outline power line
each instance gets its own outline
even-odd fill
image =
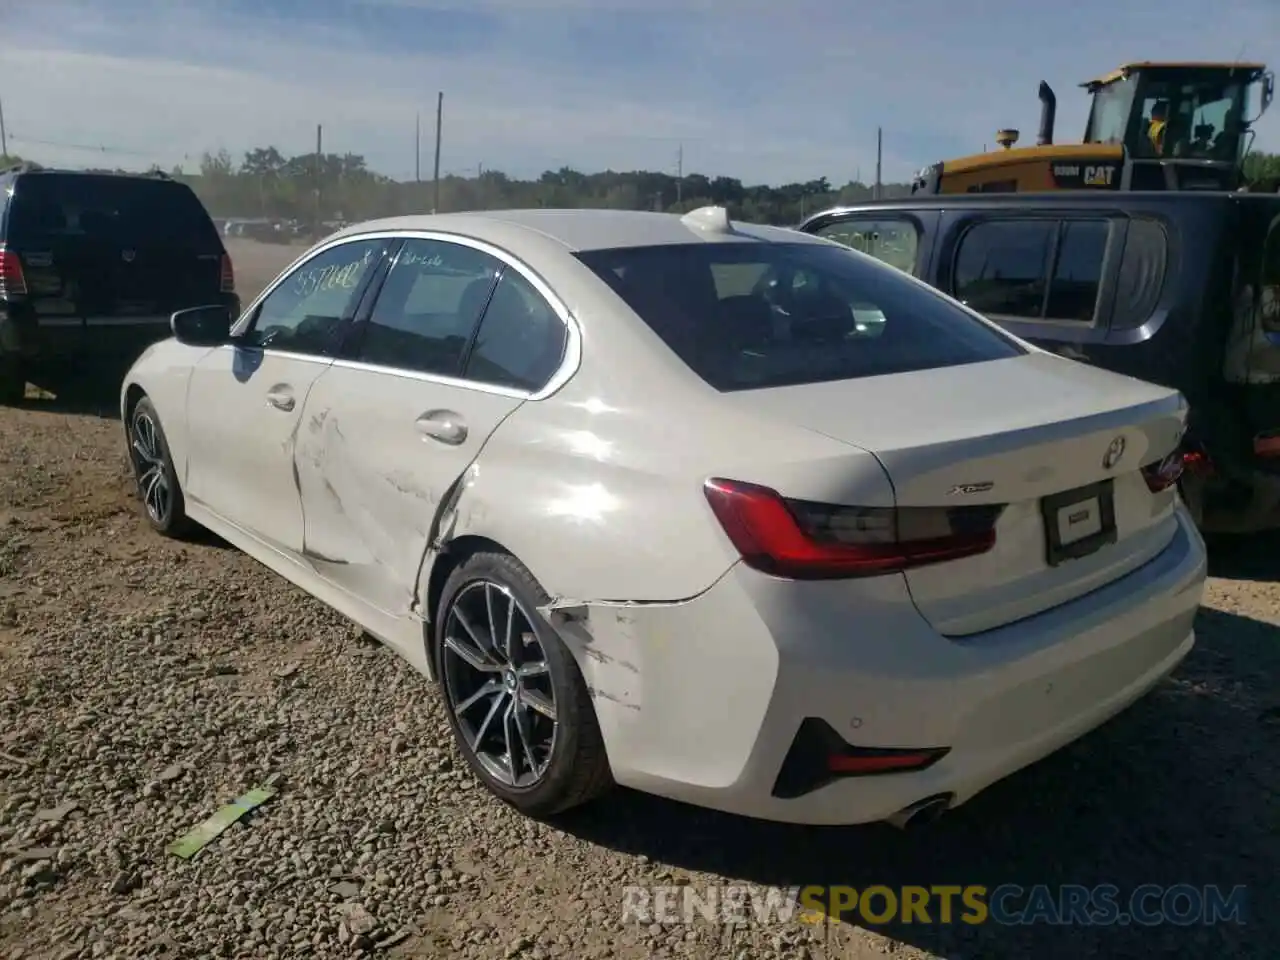
[[[17,134],[9,134],[8,139],[18,143],[98,153],[114,154],[141,157],[149,157],[153,154],[99,144],[92,144],[74,143],[21,136]]]

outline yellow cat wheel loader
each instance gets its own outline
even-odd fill
[[[1072,190],[1276,190],[1276,184],[1247,184],[1242,162],[1254,136],[1250,128],[1272,102],[1275,76],[1261,63],[1172,63],[1136,62],[1081,85],[1093,99],[1082,143],[1055,144],[1056,95],[1048,83],[1040,83],[1041,116],[1036,146],[1015,147],[1021,133],[1015,129],[1000,129],[995,138],[1001,149],[934,164],[918,173],[911,193],[930,194]],[[1257,111],[1249,118],[1250,100],[1257,94]]]

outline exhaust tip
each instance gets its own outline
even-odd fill
[[[913,829],[927,825],[936,821],[950,808],[955,794],[947,793],[929,797],[908,806],[887,818],[885,822],[901,830]]]

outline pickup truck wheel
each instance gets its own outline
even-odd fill
[[[0,405],[17,405],[24,399],[26,384],[25,373],[17,362],[10,360],[0,360]]]

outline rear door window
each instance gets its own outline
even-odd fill
[[[466,349],[502,265],[489,254],[459,244],[419,238],[406,239],[383,284],[371,314],[363,329],[357,359],[370,363],[412,372],[459,377]]]
[[[212,252],[221,250],[220,239],[206,210],[190,188],[179,182],[154,178],[84,174],[37,173],[16,179],[8,227],[12,243],[55,243],[59,241],[91,241],[132,248],[163,247],[198,248]]]
[[[903,218],[851,218],[827,224],[814,231],[816,235],[839,242],[851,248],[874,257],[907,273],[914,273],[916,269],[919,239],[919,231],[915,223]]]
[[[953,295],[972,308],[992,317],[1073,322],[1091,324],[1095,320],[1111,224],[1105,220],[1078,220],[1024,219],[1020,220],[992,220],[979,222],[963,233],[956,256],[952,284]]]
[[[811,243],[703,243],[588,251],[577,254],[696,373],[718,390],[727,391],[831,381],[989,361],[1024,354],[1023,348],[946,297],[885,264],[854,256],[834,245]]]

